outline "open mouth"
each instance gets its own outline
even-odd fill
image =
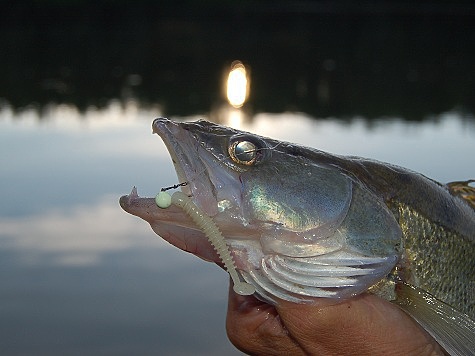
[[[167,119],[160,118],[154,120],[152,126],[153,132],[158,134],[164,142],[169,152],[177,174],[178,180],[178,184],[172,188],[179,188],[192,199],[194,203],[202,209],[208,216],[214,216],[217,212],[217,203],[215,195],[214,182],[210,176],[209,169],[210,164],[207,160],[211,155],[201,146],[200,141],[186,126],[175,123]]]
[[[219,257],[204,235],[183,211],[179,207],[172,205],[164,210],[157,206],[154,198],[147,198],[139,196],[135,186],[129,195],[125,195],[120,198],[119,203],[124,210],[147,221],[158,235],[173,245],[185,251],[192,253],[205,260],[219,263]],[[199,204],[203,208],[216,206],[216,201],[210,191],[211,184],[207,178],[204,165],[198,154],[199,144],[190,131],[167,119],[156,119],[152,124],[153,131],[161,137],[167,147],[176,171],[179,183],[176,187],[191,198],[195,204]]]
[[[178,142],[182,141],[189,145],[194,143],[189,138],[190,134],[184,135],[184,130],[174,123],[166,119],[155,119],[152,125],[153,133],[157,133],[163,140],[167,148],[172,159],[179,183],[171,188],[176,188],[180,187],[183,192],[189,196],[192,196],[192,182],[189,178],[193,173],[191,168],[195,166],[189,160],[190,155],[185,152],[184,148],[186,145],[181,146]],[[139,196],[136,187],[133,187],[131,194],[120,197],[120,204],[123,209],[132,214],[151,222],[150,216],[155,215],[150,212],[155,210],[160,211],[156,205],[154,198],[144,198]],[[140,210],[147,208],[149,215],[142,214]],[[168,210],[163,210],[163,216]]]

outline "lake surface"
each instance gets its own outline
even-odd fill
[[[90,108],[81,113],[73,105],[51,105],[39,112],[34,109],[14,110],[6,105],[0,112],[0,274],[0,349],[4,354],[41,355],[61,354],[76,355],[153,355],[205,355],[240,354],[228,341],[224,330],[228,277],[220,268],[174,248],[156,236],[145,222],[122,211],[117,200],[136,184],[140,195],[153,196],[163,187],[177,182],[166,148],[159,137],[151,134],[151,121],[162,114],[158,108],[143,108],[134,101],[123,103],[114,101],[101,110]],[[442,182],[474,178],[475,122],[473,116],[456,111],[446,112],[419,122],[409,122],[395,116],[368,121],[363,117],[345,118],[316,118],[301,113],[255,114],[227,108],[217,113],[175,119],[219,118],[222,123],[259,134],[314,147],[337,154],[365,156],[407,167]]]

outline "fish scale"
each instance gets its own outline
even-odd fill
[[[409,275],[405,277],[408,282],[425,290],[443,302],[447,303],[475,319],[475,262],[467,264],[475,255],[475,244],[470,240],[433,223],[419,213],[407,206],[399,204],[399,222],[403,233],[406,253],[409,260]]]

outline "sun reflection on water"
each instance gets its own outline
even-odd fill
[[[250,81],[248,71],[242,62],[236,61],[231,64],[231,69],[228,75],[226,87],[226,94],[228,102],[235,108],[239,108],[243,106],[247,99],[249,95]]]

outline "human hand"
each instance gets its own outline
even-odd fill
[[[443,355],[443,352],[435,340],[404,312],[395,305],[374,295],[364,294],[334,305],[324,300],[321,305],[298,304],[280,300],[275,307],[260,301],[254,297],[236,295],[230,286],[226,327],[229,339],[237,348],[246,353],[256,355],[279,355],[283,354],[300,355]]]

